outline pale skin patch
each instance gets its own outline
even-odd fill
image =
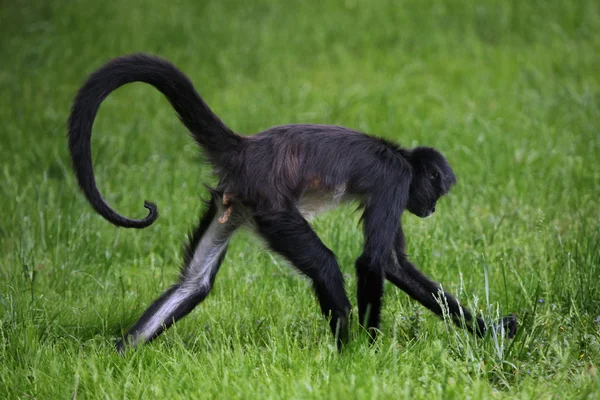
[[[231,202],[233,198],[233,196],[229,193],[224,193],[222,201],[223,204],[226,208],[224,212],[217,221],[221,224],[223,224],[227,222],[232,212]]]
[[[224,213],[220,216],[219,220],[218,220],[220,224],[223,224],[228,221],[232,211],[232,207],[230,205],[229,207],[225,209]]]

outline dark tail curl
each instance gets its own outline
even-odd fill
[[[163,93],[177,113],[183,124],[187,127],[195,141],[205,150],[207,156],[214,165],[219,166],[224,156],[239,145],[241,138],[228,128],[212,111],[199,95],[188,77],[169,62],[160,58],[143,54],[135,54],[121,57],[111,60],[92,74],[78,92],[75,98],[68,121],[68,132],[69,148],[77,180],[84,194],[96,212],[115,225],[130,228],[143,228],[152,224],[158,217],[157,205],[146,200],[143,206],[149,210],[149,214],[143,219],[129,219],[117,213],[104,200],[97,187],[94,175],[91,151],[91,138],[93,122],[102,101],[113,91],[123,85],[133,82],[143,82],[151,85]]]

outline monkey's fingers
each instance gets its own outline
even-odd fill
[[[510,314],[510,315],[502,318],[498,323],[494,324],[494,329],[495,327],[496,332],[502,335],[506,335],[507,338],[511,339],[515,337],[518,328],[517,319],[515,314]]]

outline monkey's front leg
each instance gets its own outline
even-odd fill
[[[367,204],[363,215],[365,240],[363,252],[355,263],[357,278],[357,296],[359,316],[359,323],[366,328],[372,339],[376,338],[376,333],[380,326],[380,317],[384,287],[385,268],[393,247],[394,236],[398,226],[402,210],[401,203],[395,192],[388,192],[372,197]]]
[[[481,318],[475,317],[450,294],[442,290],[440,284],[430,279],[420,272],[407,258],[404,252],[405,244],[403,232],[399,226],[393,253],[385,269],[385,274],[387,279],[430,310],[441,317],[444,315],[445,308],[456,325],[463,326],[463,321],[466,329],[482,337],[488,328]],[[517,322],[515,316],[511,315],[502,319],[494,328],[498,330],[503,330],[509,338],[514,337],[517,329]]]
[[[380,326],[380,317],[382,302],[384,283],[384,276],[382,267],[380,261],[365,252],[357,260],[355,264],[357,276],[357,297],[360,325],[366,328],[372,339],[375,339],[377,330]]]

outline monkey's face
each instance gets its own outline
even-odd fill
[[[422,175],[420,175],[412,179],[411,187],[407,207],[408,211],[419,217],[424,218],[431,216],[435,211],[435,207],[438,200],[444,193],[440,193],[435,186],[436,180],[433,176],[429,177]]]
[[[410,161],[413,168],[413,175],[411,183],[407,208],[412,213],[419,217],[424,218],[431,216],[435,211],[436,204],[440,197],[447,193],[456,181],[454,173],[446,160],[439,152],[434,149],[425,147],[418,147],[412,150]]]

